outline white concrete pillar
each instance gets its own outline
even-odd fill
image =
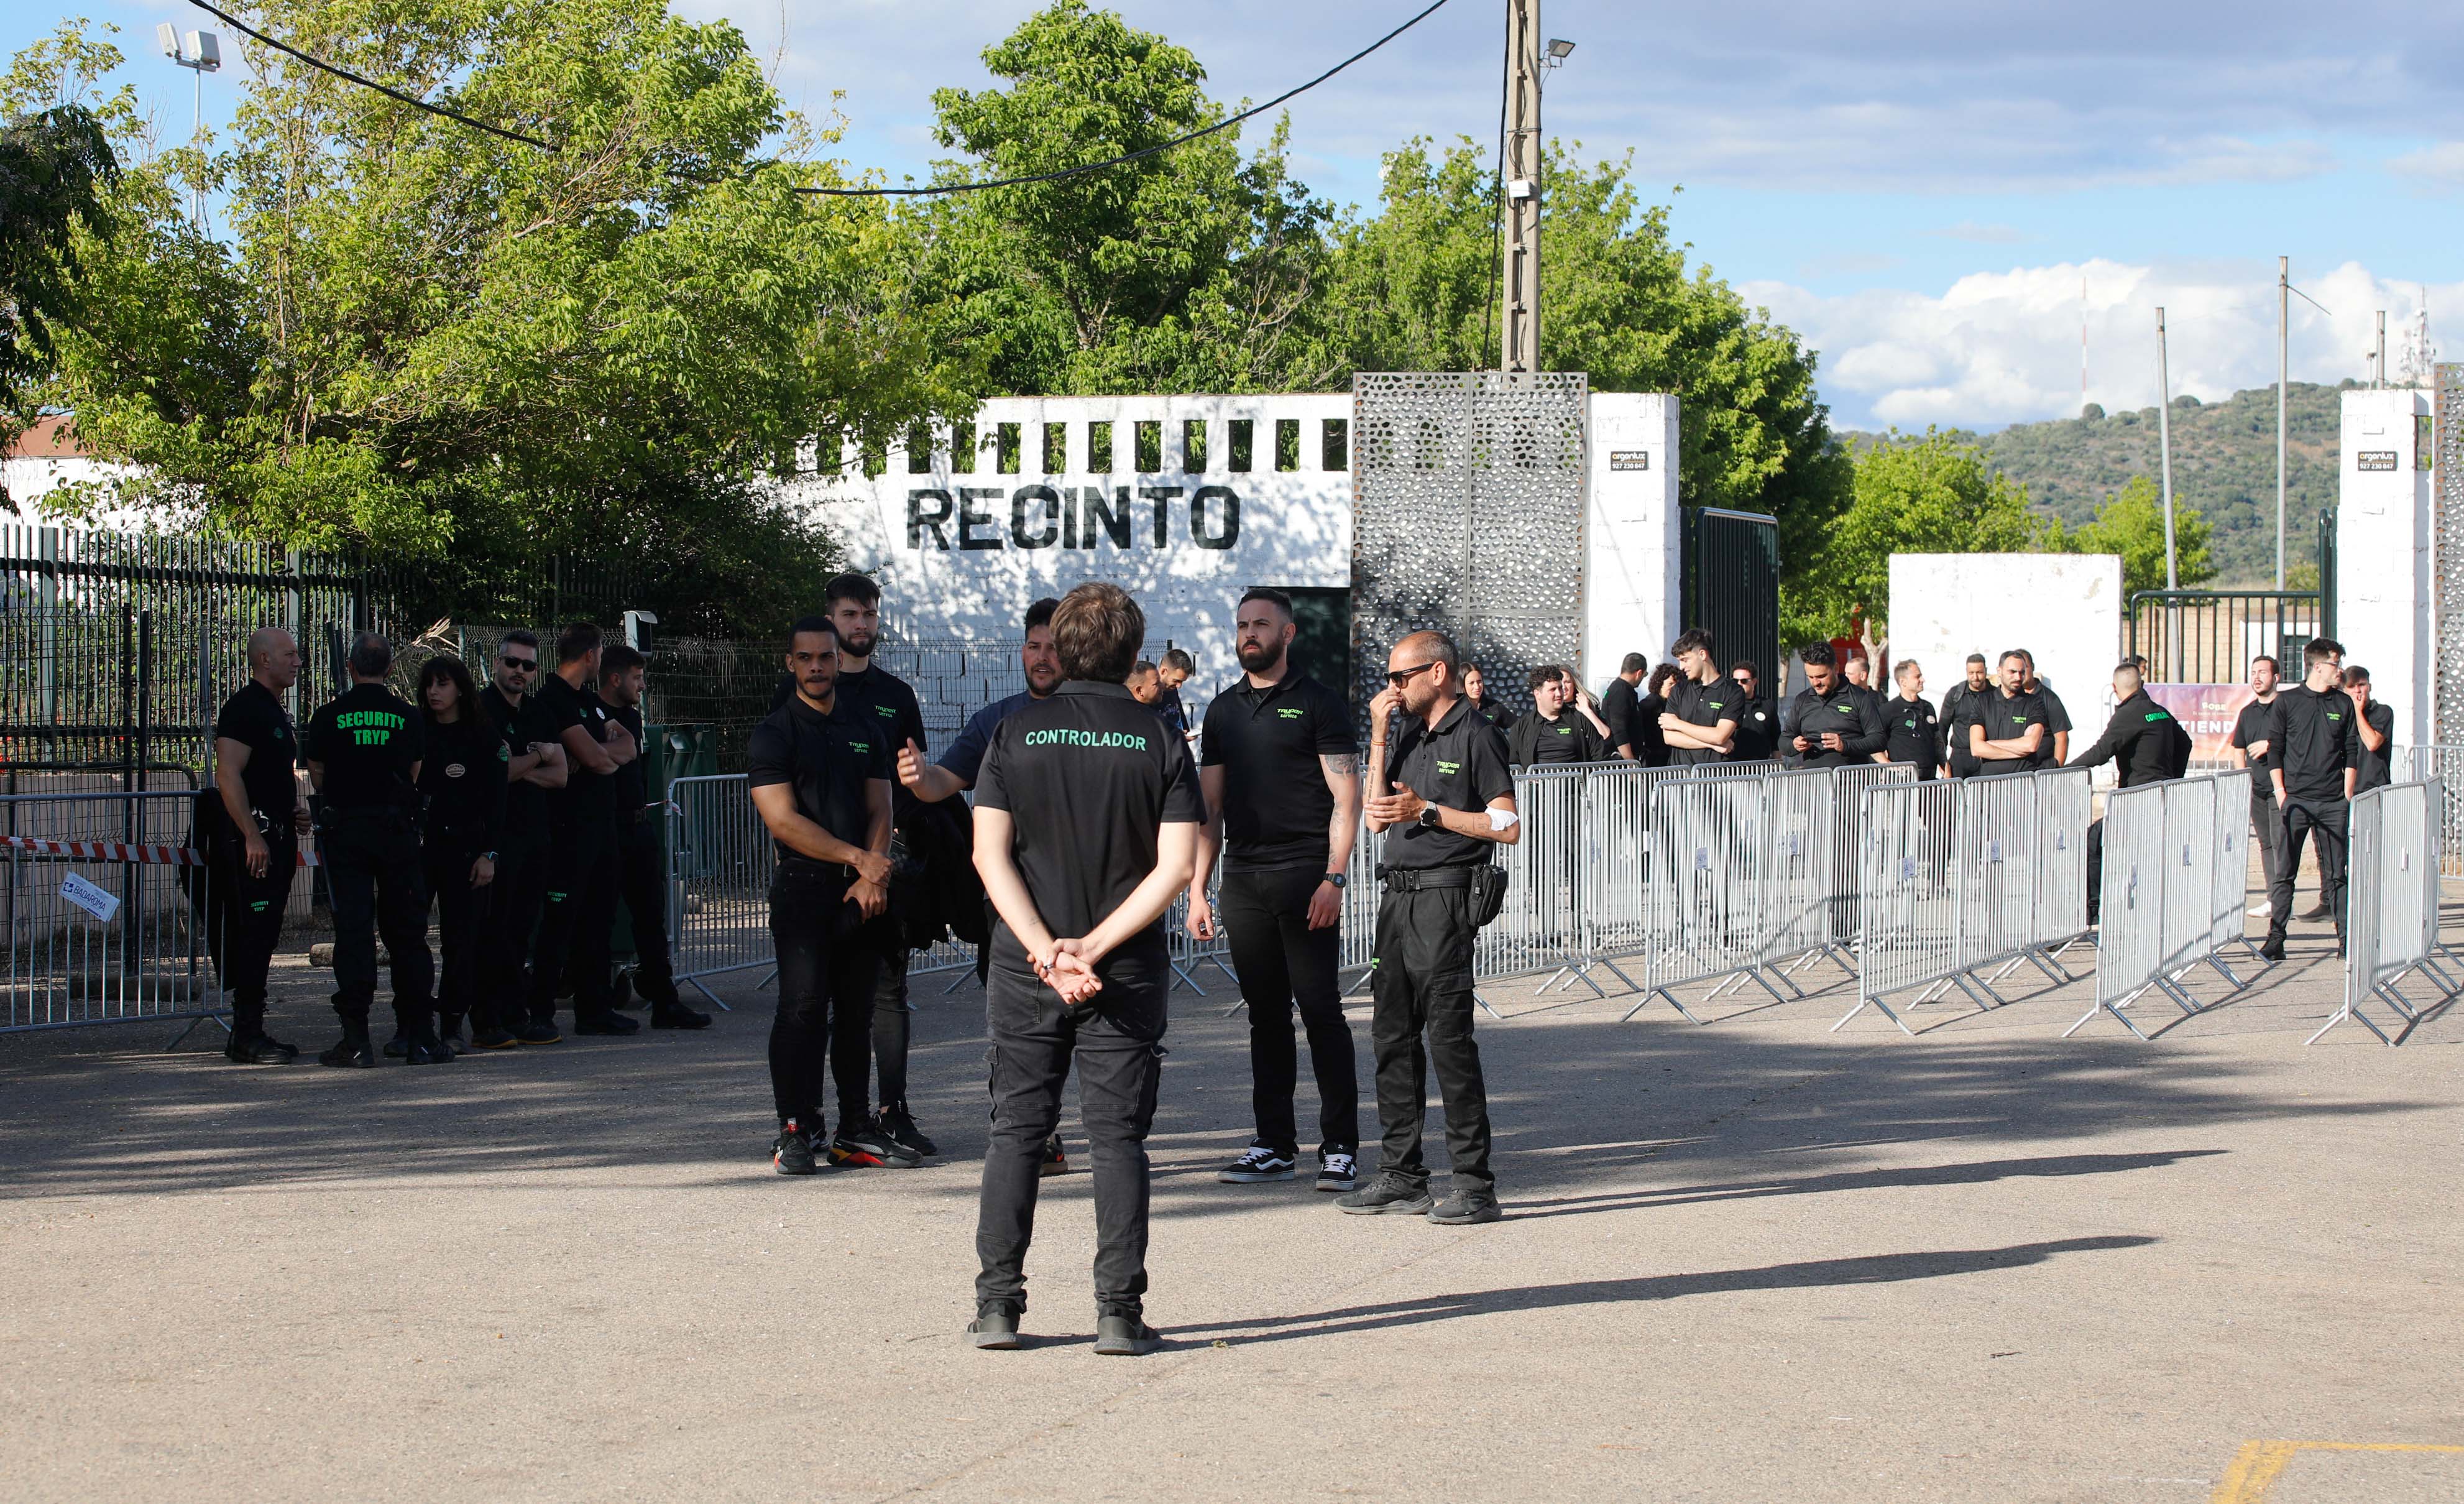
[[[1595,392],[1589,397],[1588,512],[1585,543],[1585,612],[1581,677],[1595,691],[1615,675],[1624,653],[1639,651],[1658,662],[1679,631],[1682,521],[1678,490],[1679,399],[1673,394]]]
[[[2397,744],[2417,745],[2431,741],[2432,698],[2431,481],[2429,441],[2429,393],[2410,389],[2361,389],[2343,392],[2337,524],[2337,637],[2345,647],[2346,660],[2369,669],[2375,697],[2392,707]],[[2286,665],[2287,676],[2299,677],[2299,664]]]

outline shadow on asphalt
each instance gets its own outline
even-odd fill
[[[2222,1148],[2141,1153],[2064,1156],[1989,1161],[1734,1182],[1728,1183],[1674,1185],[1663,1188],[1571,1197],[1516,1199],[1508,1209],[1508,1220],[1535,1220],[1549,1217],[1795,1195],[1815,1195],[1886,1188],[1981,1184],[2019,1178],[2048,1178],[2103,1174],[2167,1166],[2186,1161],[2225,1154]]]
[[[1583,1281],[1449,1294],[1304,1314],[1176,1326],[1174,1345],[1201,1345],[1217,1339],[1240,1344],[1309,1338],[1480,1316],[1591,1306],[1620,1306],[1727,1293],[1882,1284],[1979,1273],[2042,1263],[2058,1255],[2140,1249],[2160,1241],[2145,1235],[2103,1235],[2021,1244],[1996,1249],[1934,1250],[1801,1262],[1742,1269]]]

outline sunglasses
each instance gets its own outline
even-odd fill
[[[521,658],[506,655],[500,657],[500,662],[504,667],[526,673],[535,672],[538,666],[538,660],[534,658]]]
[[[1419,674],[1435,666],[1437,660],[1431,660],[1406,670],[1391,671],[1385,675],[1390,686],[1400,689]]]

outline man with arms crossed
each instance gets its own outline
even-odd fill
[[[1660,717],[1671,764],[1696,764],[1728,760],[1745,708],[1745,692],[1715,666],[1713,638],[1707,630],[1697,627],[1683,633],[1671,647],[1682,676],[1670,693],[1667,710]]]
[[[513,628],[501,639],[493,682],[479,697],[480,704],[504,734],[513,755],[507,766],[506,808],[486,926],[482,937],[484,1019],[474,1015],[473,1044],[485,1049],[556,1045],[562,1040],[552,1020],[532,1019],[523,999],[525,963],[545,895],[550,835],[550,796],[566,785],[567,765],[557,724],[531,692],[541,672],[539,638],[529,630]]]
[[[1226,1184],[1293,1180],[1299,1145],[1293,1102],[1297,1071],[1291,1014],[1296,1005],[1307,1036],[1321,1106],[1316,1189],[1338,1192],[1355,1189],[1359,1114],[1354,1051],[1339,994],[1340,918],[1361,801],[1357,749],[1345,699],[1292,665],[1287,652],[1297,631],[1287,595],[1257,586],[1236,608],[1236,652],[1244,676],[1210,703],[1204,718],[1199,774],[1207,813],[1190,886],[1187,928],[1199,940],[1213,938],[1217,921],[1204,892],[1218,849],[1222,852],[1221,914],[1249,1019],[1255,1136],[1247,1150],[1217,1177]]]
[[[2000,661],[2001,687],[1968,708],[1967,737],[1976,777],[2030,772],[2043,754],[2050,732],[2044,702],[2024,688],[2030,670],[2026,652],[2013,649]]]
[[[1089,582],[1066,595],[1052,617],[1052,637],[1064,680],[1053,697],[1019,711],[996,728],[976,780],[974,859],[998,916],[987,995],[992,1051],[993,1123],[983,1169],[978,1233],[977,1316],[966,1335],[976,1348],[1016,1349],[1042,1161],[1074,1057],[1092,1161],[1097,1236],[1094,1274],[1098,1356],[1136,1356],[1152,1350],[1159,1335],[1143,1321],[1150,1192],[1146,1138],[1155,1110],[1172,971],[1160,917],[1191,880],[1204,807],[1187,747],[1123,686],[1146,630],[1141,609],[1116,586]]]
[[[1422,1214],[1445,1224],[1491,1223],[1501,1218],[1490,1163],[1491,1135],[1483,1071],[1474,1035],[1472,873],[1491,862],[1490,845],[1516,843],[1520,829],[1503,738],[1460,697],[1458,650],[1439,631],[1419,631],[1402,638],[1391,652],[1387,687],[1372,702],[1372,742],[1366,810],[1370,831],[1385,835],[1373,976],[1375,1080],[1383,1136],[1378,1179],[1335,1204],[1352,1214]],[[1432,1203],[1421,1147],[1428,1067],[1435,1064],[1443,1107],[1454,1194],[1442,1205]]]

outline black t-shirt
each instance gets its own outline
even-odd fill
[[[1935,778],[1939,757],[1937,717],[1933,704],[1922,697],[1912,699],[1896,697],[1885,702],[1885,752],[1891,763],[1908,763],[1917,767],[1919,781]]]
[[[2018,759],[1977,759],[1974,769],[1978,774],[2004,775],[2028,772],[2049,763],[2052,758],[2052,733],[2045,704],[2037,695],[2025,691],[2013,697],[1996,686],[1976,697],[1967,713],[1969,725],[1983,727],[1986,741],[2022,739],[2030,725],[2048,727],[2034,757]]]
[[[1296,668],[1276,683],[1260,690],[1244,675],[1209,703],[1202,721],[1200,765],[1223,768],[1224,871],[1258,872],[1310,868],[1324,873],[1331,858],[1330,827],[1334,805],[1320,758],[1356,756],[1358,750],[1347,703],[1331,690]]]
[[[499,850],[507,791],[506,768],[513,754],[508,735],[486,714],[471,714],[451,723],[426,722],[427,744],[417,789],[427,800],[425,839],[431,844],[444,842],[473,852]]]
[[[2361,749],[2352,701],[2340,687],[2314,693],[2304,684],[2279,690],[2272,706],[2267,738],[2280,761],[2290,799],[2314,804],[2341,802],[2344,797],[2343,770],[2359,767]]]
[[[837,702],[847,704],[861,723],[879,729],[887,740],[893,770],[898,752],[912,740],[921,754],[930,750],[916,695],[907,682],[875,665],[862,673],[839,675],[834,692]],[[896,782],[893,771],[893,803],[901,811],[917,803],[912,792]]]
[[[2392,707],[2384,702],[2373,700],[2365,713],[2368,726],[2386,740],[2381,748],[2374,750],[2362,741],[2356,728],[2358,780],[2357,791],[2386,786],[2391,783],[2392,732],[2394,723]]]
[[[1618,755],[1626,751],[1640,752],[1636,744],[1635,719],[1639,702],[1637,687],[1619,675],[1611,682],[1599,698],[1601,719],[1608,728],[1607,748],[1611,755]]]
[[[240,778],[250,808],[260,816],[259,832],[275,839],[291,839],[297,801],[296,780],[297,736],[279,698],[253,679],[223,703],[213,728],[214,737],[231,739],[248,748],[249,757]]]
[[[1779,755],[1781,735],[1777,717],[1768,700],[1749,696],[1745,700],[1738,721],[1730,755],[1730,761],[1743,762],[1770,760]]]
[[[423,718],[382,684],[359,684],[319,708],[312,717],[304,741],[305,757],[322,767],[321,796],[326,807],[334,809],[388,808],[414,811],[419,801],[411,771],[422,759],[426,742]]]
[[[1815,743],[1811,749],[1798,753],[1792,739],[1781,751],[1805,768],[1832,768],[1871,762],[1872,754],[1884,748],[1885,729],[1877,713],[1876,703],[1859,687],[1837,682],[1829,695],[1817,695],[1810,686],[1793,698],[1787,719],[1792,736],[1801,736]],[[1836,751],[1822,746],[1819,740],[1825,733],[1836,733],[1841,738],[1841,748]]]
[[[2266,741],[2273,713],[2273,702],[2262,703],[2254,699],[2239,710],[2229,745],[2247,753],[2251,743]],[[2272,798],[2271,781],[2266,771],[2277,764],[2276,750],[2272,744],[2266,756],[2248,756],[2248,765],[2253,775],[2253,798]]]
[[[1485,809],[1493,799],[1513,793],[1512,778],[1504,736],[1460,698],[1434,728],[1407,716],[1393,721],[1386,779],[1403,784],[1421,798],[1442,807],[1468,811]],[[1448,830],[1407,823],[1389,827],[1384,834],[1383,865],[1398,869],[1426,869],[1491,861],[1495,845]]]
[[[1633,723],[1634,733],[1633,750],[1639,764],[1650,766],[1666,765],[1669,748],[1658,719],[1668,709],[1665,697],[1645,693],[1638,698]]]
[[[479,694],[481,705],[504,737],[512,757],[528,755],[533,742],[561,745],[555,721],[541,709],[538,695],[526,696],[518,709],[511,703],[496,685],[491,684]],[[504,848],[521,848],[545,835],[548,823],[548,790],[529,782],[508,783],[500,844]]]
[[[2167,711],[2155,703],[2143,688],[2118,704],[2103,733],[2090,748],[2068,763],[2069,767],[2085,768],[2119,760],[2118,786],[2128,788],[2180,777],[2187,768],[2194,743],[2188,731]]]
[[[888,741],[877,725],[866,725],[848,700],[835,697],[826,716],[797,696],[756,726],[748,743],[748,788],[791,785],[796,811],[839,840],[860,848],[867,845],[870,822],[867,785],[869,780],[894,780],[894,762]],[[847,874],[843,865],[818,863],[781,843],[775,843],[781,869]]]
[[[582,726],[595,742],[605,743],[609,719],[606,707],[591,690],[575,691],[558,673],[544,675],[538,691],[530,698],[558,735],[549,739],[562,744],[561,733],[572,726]],[[548,808],[552,824],[564,827],[588,819],[607,819],[614,807],[614,776],[594,774],[566,747],[567,782],[562,789],[549,791]]]
[[[2000,693],[1990,681],[1984,690],[1971,690],[1964,680],[1946,693],[1941,708],[1940,720],[1946,757],[1955,776],[1965,776],[1973,771],[1976,763],[1969,747],[1969,729]]]
[[[1611,754],[1605,741],[1579,711],[1569,705],[1554,718],[1545,718],[1535,710],[1518,719],[1507,732],[1508,760],[1511,765],[1569,764],[1602,761]]]
[[[649,759],[638,751],[646,745],[644,718],[638,706],[627,707],[608,706],[607,715],[613,722],[624,727],[634,739],[638,754],[631,762],[620,766],[610,780],[614,806],[622,821],[629,823],[649,801],[648,783]]]
[[[1746,697],[1741,688],[1725,674],[1706,685],[1688,679],[1679,679],[1669,697],[1668,713],[1692,725],[1710,729],[1723,720],[1744,723]],[[1730,755],[1705,748],[1677,746],[1669,745],[1669,760],[1672,764],[1694,764],[1728,761]]]
[[[1121,685],[1068,679],[1049,697],[1022,708],[995,727],[975,784],[975,807],[1008,811],[1013,821],[1013,857],[1038,912],[1056,938],[1084,937],[1123,903],[1155,868],[1162,824],[1203,822],[1204,801],[1187,745]],[[1160,918],[1097,963],[1099,976],[1153,982],[1163,974],[1165,941]],[[994,958],[1016,971],[1029,968],[1025,950],[1004,921],[994,930]]]

